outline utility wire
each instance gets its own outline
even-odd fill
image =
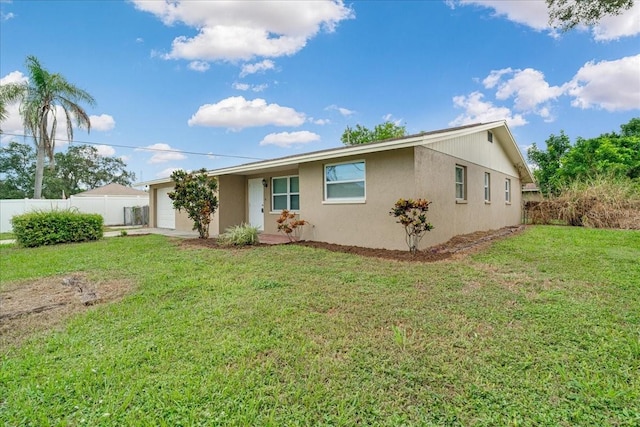
[[[264,158],[250,157],[246,156],[228,155],[209,153],[196,152],[177,150],[169,149],[153,148],[132,146],[106,143],[93,142],[74,140],[71,141],[66,139],[56,138],[57,141],[72,143],[78,143],[90,145],[106,145],[119,148],[127,148],[142,151],[152,151],[161,152],[178,153],[196,155],[212,156],[230,158],[235,158],[251,160],[265,160]],[[1,135],[4,135],[20,137],[27,137],[31,135],[8,133],[2,132]]]

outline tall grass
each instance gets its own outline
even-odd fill
[[[575,181],[564,189],[559,196],[546,199],[540,202],[528,202],[526,206],[528,219],[535,224],[542,224],[563,223],[568,225],[598,228],[640,229],[640,185],[637,181],[604,177],[599,177],[583,181]]]

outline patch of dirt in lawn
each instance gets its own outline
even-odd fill
[[[292,244],[363,256],[387,259],[399,261],[422,262],[432,262],[465,255],[485,248],[493,241],[517,234],[523,231],[526,226],[515,226],[511,227],[505,227],[497,230],[483,231],[457,236],[442,244],[418,251],[415,255],[406,250],[397,250],[377,249],[333,244],[321,242],[303,241],[284,244]],[[224,249],[225,247],[218,245],[215,239],[185,239],[179,243],[184,246],[194,246]],[[241,249],[234,246],[233,249]],[[269,246],[263,244],[259,246]],[[241,248],[251,248],[247,246]]]
[[[13,345],[18,345],[35,333],[59,327],[71,315],[89,310],[93,306],[118,300],[133,290],[134,286],[131,282],[124,280],[112,280],[95,282],[90,280],[83,274],[75,274],[50,277],[13,283],[0,292],[0,349]]]

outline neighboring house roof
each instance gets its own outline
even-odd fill
[[[250,163],[209,171],[208,174],[212,176],[229,175],[248,175],[270,170],[283,170],[296,167],[300,164],[337,158],[392,150],[430,144],[434,142],[467,135],[486,130],[490,130],[496,134],[510,160],[520,171],[522,183],[529,183],[534,181],[533,176],[526,163],[505,121],[501,120],[495,122],[475,124],[421,133],[404,137],[358,145],[340,147]],[[156,185],[171,182],[171,178],[162,179],[144,182],[138,185]]]
[[[139,190],[119,184],[115,183],[111,183],[104,186],[78,193],[73,196],[76,197],[103,196],[148,196],[147,192]]]
[[[527,183],[527,184],[523,186],[522,191],[525,192],[539,192],[540,190],[538,187],[536,183]]]

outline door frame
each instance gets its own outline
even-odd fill
[[[253,178],[247,180],[248,208],[248,221],[251,226],[257,227],[259,231],[264,231],[264,205],[265,199],[264,195],[263,178]]]

